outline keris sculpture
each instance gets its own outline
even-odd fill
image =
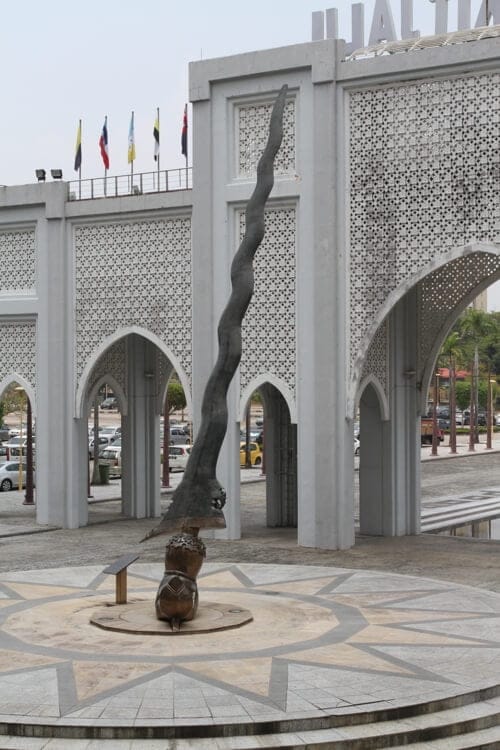
[[[231,265],[232,293],[219,321],[218,332],[219,350],[217,360],[206,386],[202,403],[200,427],[181,482],[175,490],[171,504],[160,522],[144,539],[179,530],[183,532],[172,539],[167,547],[165,576],[159,588],[156,602],[157,616],[177,627],[180,621],[194,618],[198,597],[193,571],[198,566],[192,561],[195,548],[200,558],[196,576],[205,553],[204,546],[198,538],[199,528],[224,528],[226,524],[222,510],[227,496],[216,476],[216,465],[227,427],[227,391],[240,361],[242,352],[241,325],[252,296],[254,283],[253,259],[265,233],[264,208],[274,183],[274,160],[281,144],[283,128],[283,114],[287,90],[286,84],[281,90],[274,104],[271,116],[268,141],[258,164],[256,186],[246,208],[246,232]],[[183,564],[183,555],[189,556],[189,563]],[[170,567],[170,559],[175,560],[175,568]],[[171,545],[175,541],[175,553]]]

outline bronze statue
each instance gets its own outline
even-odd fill
[[[217,360],[206,386],[202,403],[201,424],[181,482],[173,493],[172,502],[159,524],[146,536],[145,540],[160,534],[181,530],[196,539],[200,528],[224,528],[226,524],[222,509],[225,504],[226,494],[216,477],[216,465],[227,427],[227,391],[241,358],[241,325],[252,296],[254,282],[253,259],[265,233],[264,208],[274,183],[274,160],[281,144],[283,115],[287,90],[286,84],[281,90],[274,104],[271,116],[268,141],[257,167],[257,183],[246,208],[246,232],[231,265],[232,292],[220,320],[218,328],[219,351]],[[177,568],[169,570],[167,562],[165,575],[157,595],[157,616],[177,625],[179,619],[192,618],[196,610],[197,592],[185,578],[191,578],[178,563],[187,547],[181,545],[177,559]],[[188,612],[187,617],[180,615],[180,610]],[[174,578],[169,577],[174,570]]]

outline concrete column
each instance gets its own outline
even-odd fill
[[[389,398],[390,419],[387,426],[388,438],[384,443],[384,454],[383,465],[387,465],[387,470],[384,474],[384,493],[386,497],[384,513],[383,532],[385,536],[394,536],[415,534],[420,532],[420,460],[419,405],[420,401],[414,374],[417,370],[417,294],[414,288],[400,300],[391,313],[389,321],[389,379],[390,383]]]
[[[152,343],[137,335],[130,335],[127,340],[127,370],[128,414],[123,419],[123,431],[122,464],[125,468],[122,480],[124,513],[134,518],[155,517],[160,516],[160,449],[159,420],[157,390],[157,379],[155,349]]]
[[[71,488],[68,494],[68,527],[73,528],[86,525],[88,521],[88,472],[89,468],[88,455],[88,422],[86,416],[89,411],[85,410],[83,419],[73,419],[72,430],[73,438],[71,442],[70,453],[71,469],[68,480]]]
[[[279,392],[271,386],[266,385],[261,388],[264,397],[265,411],[265,428],[264,439],[266,482],[266,507],[267,527],[297,527],[297,430],[296,425],[291,423],[287,404]]]
[[[298,350],[300,354],[298,365],[298,484],[299,490],[298,527],[298,541],[300,545],[330,549],[349,548],[354,542],[352,428],[346,418],[347,387],[346,343],[348,339],[346,316],[347,305],[346,290],[347,267],[344,236],[345,196],[342,181],[345,167],[343,163],[343,127],[344,117],[342,92],[336,94],[334,81],[314,84],[308,132],[312,133],[311,171],[305,174],[300,208],[301,212],[299,247],[313,246],[307,257],[307,264],[298,257]]]
[[[360,528],[361,534],[372,535],[391,535],[391,497],[386,488],[389,464],[390,434],[389,423],[382,421],[379,401],[373,386],[368,385],[361,396],[360,403],[360,447],[359,482],[360,508]]]
[[[78,496],[74,493],[72,461],[75,457],[74,448],[78,430],[73,421],[73,379],[72,356],[70,343],[71,327],[70,272],[64,215],[66,186],[62,184],[49,184],[44,186],[45,216],[38,221],[37,232],[37,257],[38,291],[40,303],[37,327],[37,410],[36,497],[38,522],[73,528],[86,521],[85,509],[79,509]]]

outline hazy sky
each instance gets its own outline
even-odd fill
[[[108,118],[110,175],[128,173],[127,140],[131,109],[135,111],[136,172],[154,171],[152,130],[157,106],[160,110],[161,169],[184,166],[180,143],[183,108],[188,96],[188,61],[311,41],[311,12],[331,7],[338,7],[341,35],[350,40],[350,0],[192,0],[84,0],[78,3],[71,0],[0,0],[0,62],[2,73],[2,107],[0,149],[0,184],[21,184],[35,181],[35,168],[63,168],[64,179],[74,179],[73,163],[78,119],[82,118],[82,178],[101,176],[104,170],[97,145],[105,114]],[[435,5],[429,0],[414,0],[414,27],[424,35],[434,33]],[[449,0],[449,30],[456,29],[457,0]],[[365,0],[366,26],[371,22],[375,0]],[[400,0],[390,0],[398,32]],[[472,0],[472,16],[475,21],[481,2]]]

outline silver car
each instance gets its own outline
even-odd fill
[[[19,488],[19,469],[20,465],[19,461],[10,461],[0,465],[0,491],[8,491]],[[26,476],[26,466],[23,462],[22,467],[22,482],[24,487]]]
[[[107,464],[109,467],[109,474],[110,478],[119,478],[122,474],[121,451],[121,446],[110,445],[99,452],[99,464]]]

